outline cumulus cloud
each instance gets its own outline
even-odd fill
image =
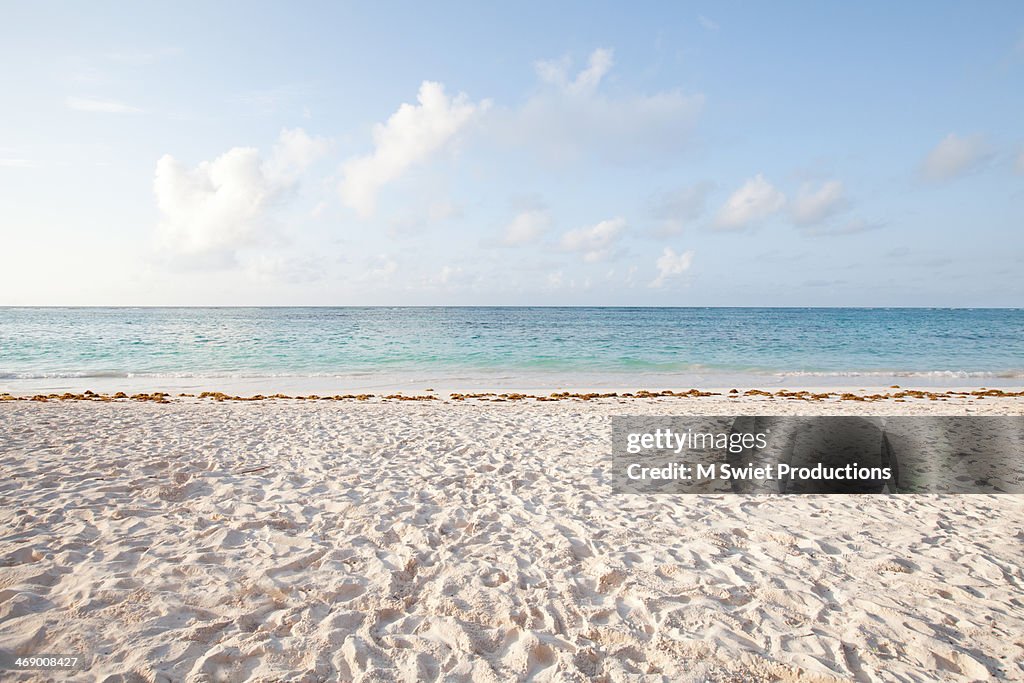
[[[651,203],[651,215],[659,221],[658,234],[663,235],[673,235],[678,234],[695,221],[703,214],[708,196],[713,188],[713,184],[705,181],[669,192],[664,193],[654,198]]]
[[[480,112],[490,107],[488,99],[474,104],[463,92],[451,98],[440,83],[425,81],[421,85],[417,97],[418,104],[403,103],[384,123],[375,125],[373,131],[374,153],[347,161],[342,168],[343,177],[339,189],[343,203],[364,217],[372,216],[375,211],[377,194],[383,186],[399,178],[410,167],[424,161],[443,147]]]
[[[158,207],[163,215],[159,230],[160,245],[167,250],[189,255],[218,255],[229,261],[235,248],[246,245],[257,231],[263,227],[266,208],[275,194],[275,189],[264,174],[258,150],[254,148],[234,148],[212,161],[206,161],[190,170],[170,155],[165,155],[157,162],[154,186]]]
[[[120,114],[129,113],[139,113],[144,111],[140,108],[117,101],[94,98],[67,97],[65,103],[68,108],[79,111],[102,113],[116,113]]]
[[[299,173],[327,148],[327,141],[310,137],[302,130],[284,130],[268,159],[263,159],[258,149],[250,147],[235,147],[211,161],[204,161],[191,170],[168,153],[157,162],[154,181],[154,194],[162,216],[158,229],[158,243],[167,255],[188,257],[191,262],[203,265],[225,265],[234,261],[235,250],[254,243],[268,226],[270,209],[294,183]]]
[[[269,176],[282,181],[293,181],[307,168],[326,154],[330,147],[330,141],[326,138],[309,136],[302,128],[282,130],[277,144],[274,148],[271,156],[266,165],[266,171]]]
[[[789,207],[794,224],[800,226],[810,226],[819,224],[833,215],[842,208],[846,201],[843,183],[835,179],[824,183],[816,189],[809,183],[803,184]]]
[[[974,135],[962,137],[950,132],[926,157],[921,165],[921,174],[926,179],[934,181],[948,180],[976,169],[991,157],[991,152],[983,135]]]
[[[670,247],[665,246],[661,256],[656,261],[656,266],[658,270],[658,275],[648,286],[652,288],[662,288],[667,281],[684,273],[690,268],[694,254],[693,250],[688,250],[678,254]]]
[[[563,248],[569,251],[580,253],[585,262],[594,262],[603,260],[611,254],[614,246],[626,228],[626,221],[622,218],[615,218],[599,222],[592,226],[583,227],[572,230],[564,234],[561,243]]]
[[[591,159],[621,163],[673,158],[685,147],[705,101],[702,95],[687,95],[678,90],[667,90],[649,94],[608,94],[603,87],[615,63],[611,49],[597,49],[591,53],[585,66],[574,73],[569,58],[536,62],[535,69],[542,85],[521,107],[502,111],[495,119],[496,134],[515,146],[531,150],[547,161],[560,164]]]
[[[721,229],[730,230],[743,229],[764,219],[782,209],[786,202],[785,195],[777,189],[760,174],[749,180],[733,193],[719,211],[716,220],[716,226]]]
[[[506,246],[524,246],[536,242],[546,231],[550,224],[550,213],[545,209],[528,209],[518,213],[505,229],[501,243]]]

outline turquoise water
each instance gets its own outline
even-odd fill
[[[1012,309],[467,308],[378,308],[0,308],[0,385],[8,390],[34,386],[80,388],[100,381],[119,386],[127,380],[147,387],[246,384],[254,387],[295,386],[304,378],[339,388],[431,382],[457,387],[586,386],[635,386],[641,380],[660,380],[664,386],[714,385],[719,382],[879,384],[900,377],[912,377],[919,383],[986,385],[1021,384],[1024,377],[1024,309]]]

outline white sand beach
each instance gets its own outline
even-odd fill
[[[78,653],[86,659],[85,670],[14,674],[14,680],[150,681],[509,681],[846,681],[1024,680],[1024,497],[1010,495],[816,496],[613,496],[610,485],[610,416],[620,414],[1024,414],[1024,398],[961,397],[875,401],[808,401],[716,396],[686,399],[559,401],[267,401],[244,403],[180,398],[163,405],[146,402],[0,402],[0,649],[16,653]]]

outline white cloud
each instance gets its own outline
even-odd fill
[[[307,168],[326,154],[331,144],[330,140],[320,137],[312,137],[300,128],[282,130],[277,144],[274,149],[271,157],[266,163],[266,171],[271,177],[286,181],[291,181],[298,177]]]
[[[581,253],[584,261],[591,262],[603,260],[609,256],[614,246],[626,227],[626,221],[622,218],[615,218],[599,222],[592,226],[577,228],[564,234],[561,243],[566,250]]]
[[[649,94],[605,94],[602,88],[613,65],[613,52],[608,49],[597,49],[592,52],[585,67],[573,75],[569,59],[536,62],[535,68],[543,86],[520,107],[502,111],[494,117],[495,133],[513,147],[529,149],[547,161],[559,164],[581,161],[590,158],[618,163],[676,158],[689,141],[691,132],[704,104],[703,95],[684,95],[680,90],[668,90]]]
[[[784,194],[778,190],[759,173],[734,192],[720,210],[716,219],[716,226],[722,229],[743,229],[756,222],[764,219],[783,208],[786,201]]]
[[[676,277],[684,273],[690,268],[694,254],[693,250],[688,250],[678,254],[670,247],[665,247],[662,254],[656,261],[656,266],[659,272],[657,277],[648,286],[652,288],[661,288],[668,280]]]
[[[1016,164],[1016,172],[1024,174],[1024,150],[1021,150],[1017,157]]]
[[[610,70],[614,63],[612,50],[599,48],[593,51],[589,57],[587,67],[580,72],[572,83],[568,87],[569,92],[575,94],[590,93],[596,90],[601,81]]]
[[[950,179],[975,169],[991,157],[991,152],[984,137],[980,135],[975,135],[963,137],[950,133],[928,154],[921,166],[921,173],[926,179],[937,181]]]
[[[537,74],[541,81],[551,85],[562,87],[566,86],[568,73],[571,66],[571,58],[567,55],[564,56],[556,60],[540,60],[535,62],[534,67]]]
[[[211,162],[205,161],[194,169],[187,168],[170,155],[165,155],[157,162],[154,186],[158,207],[163,215],[158,234],[160,246],[170,251],[193,256],[219,254],[229,261],[235,248],[246,245],[258,230],[263,227],[265,209],[275,192],[262,170],[258,149],[252,148],[233,148]]]
[[[535,65],[535,69],[541,80],[549,84],[557,86],[572,94],[588,94],[594,91],[611,68],[614,62],[613,51],[609,49],[600,48],[593,51],[589,57],[587,67],[580,71],[573,80],[569,81],[569,69],[572,62],[566,57],[556,60],[546,60],[538,61]]]
[[[283,192],[293,186],[298,174],[326,148],[326,142],[308,136],[303,130],[284,130],[266,162],[255,147],[236,147],[216,158],[189,169],[170,155],[164,155],[157,163],[154,181],[154,191],[162,218],[158,228],[158,243],[168,256],[183,256],[196,263],[208,265],[223,265],[233,262],[236,249],[255,243],[269,225],[269,210]]]
[[[342,169],[344,177],[339,188],[343,202],[365,218],[375,212],[377,192],[385,185],[397,179],[410,167],[425,160],[444,146],[476,115],[491,106],[488,100],[473,104],[464,93],[449,98],[441,83],[423,81],[418,93],[418,105],[403,103],[385,123],[375,125],[373,131],[375,149],[372,154],[352,159],[345,163]]]
[[[68,108],[79,111],[105,113],[139,113],[144,111],[140,108],[116,101],[93,98],[67,97],[65,103]]]
[[[506,228],[502,242],[506,246],[523,246],[536,242],[550,226],[550,216],[548,211],[544,209],[532,209],[522,211],[516,215]]]
[[[845,203],[844,187],[842,182],[835,180],[824,182],[816,191],[810,183],[804,183],[790,206],[790,210],[794,223],[799,226],[817,225],[838,211]]]

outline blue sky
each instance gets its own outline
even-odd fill
[[[287,5],[283,3],[65,4],[4,2],[0,41],[0,265],[6,275],[0,305],[522,305],[1020,306],[1024,294],[1024,18],[1022,3],[653,3],[632,11],[615,4],[441,4]]]

